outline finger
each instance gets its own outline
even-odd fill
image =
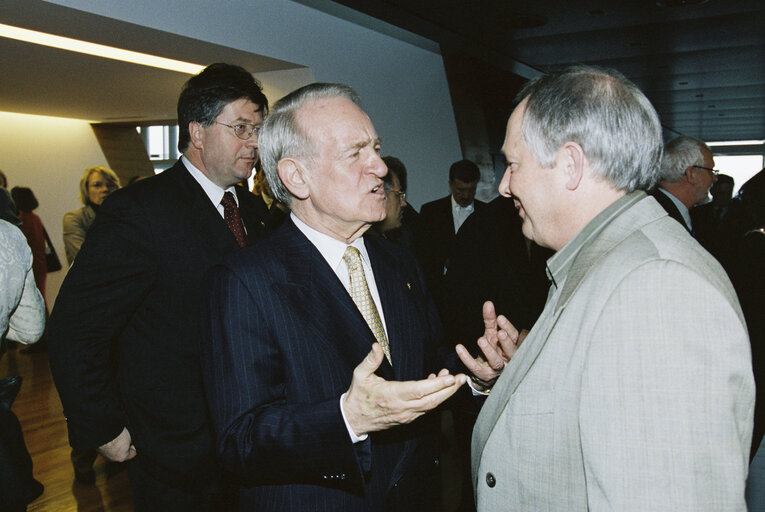
[[[449,375],[450,373],[448,369],[445,368],[441,370],[440,371],[438,374],[440,376]]]
[[[484,337],[493,341],[496,337],[497,325],[497,319],[494,304],[490,301],[486,301],[483,306],[482,310],[482,314],[485,326]]]
[[[496,328],[496,323],[497,317],[494,305],[492,301],[486,301],[483,305],[482,309],[482,313],[485,325],[485,328]]]
[[[354,371],[354,375],[358,370],[359,374],[359,378],[364,378],[374,373],[378,369],[382,362],[384,355],[383,351],[379,343],[374,343],[371,350]]]
[[[525,329],[524,329],[519,333],[518,340],[516,343],[519,346],[525,339],[529,333],[529,330]]]
[[[517,337],[511,337],[503,330],[498,333],[499,344],[501,351],[501,356],[506,363],[511,359],[519,347],[516,343]]]
[[[445,375],[443,376],[437,376],[432,379],[425,379],[417,381],[406,381],[402,382],[394,381],[389,381],[389,392],[391,396],[396,398],[401,401],[405,402],[414,400],[418,400],[425,396],[435,393],[455,384],[455,376],[451,375]]]
[[[456,347],[457,354],[462,362],[468,369],[472,373],[480,377],[480,375],[478,375],[482,373],[482,366],[480,362],[474,358],[472,356],[466,348],[463,345],[459,344]]]
[[[519,335],[518,331],[512,323],[503,315],[499,315],[497,318],[497,322],[498,328],[504,331],[511,337],[515,343]]]
[[[412,411],[425,412],[433,409],[457,392],[462,385],[467,381],[467,377],[463,374],[458,374],[455,378],[453,384],[415,400],[411,400],[407,404]]]
[[[504,368],[506,361],[501,349],[496,345],[489,343],[485,338],[480,338],[478,341],[479,346],[484,354],[486,361],[491,368],[495,370],[500,370]]]

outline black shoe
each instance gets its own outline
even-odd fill
[[[19,392],[22,380],[22,376],[17,375],[13,376],[9,376],[0,380],[0,406],[9,409]]]
[[[41,341],[36,343],[29,345],[25,348],[18,351],[22,354],[29,354],[47,352],[47,344]]]
[[[116,462],[107,460],[105,466],[105,471],[107,479],[109,479],[118,474],[122,472],[126,469],[126,463],[122,462]]]
[[[95,484],[95,473],[92,469],[89,471],[79,471],[75,470],[75,481],[80,484],[83,485],[91,486]]]

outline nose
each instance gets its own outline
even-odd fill
[[[258,136],[259,136],[257,132],[253,132],[250,138],[246,139],[244,142],[245,142],[245,146],[249,147],[253,147],[257,148],[258,146]]]
[[[375,150],[372,155],[369,168],[370,172],[381,178],[385,176],[389,172],[386,165],[378,153]]]
[[[511,171],[507,168],[500,182],[498,187],[498,191],[502,196],[507,197],[511,197],[512,195],[510,188]]]

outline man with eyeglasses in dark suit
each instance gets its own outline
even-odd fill
[[[679,222],[692,234],[694,233],[690,213],[691,208],[707,199],[712,184],[717,181],[718,171],[714,169],[714,160],[712,152],[704,142],[688,136],[678,136],[665,145],[661,166],[661,180],[653,194],[654,198],[661,204],[670,216]]]
[[[266,98],[251,74],[237,65],[213,64],[186,82],[178,101],[179,149],[184,155],[172,168],[112,194],[103,204],[83,246],[63,284],[50,320],[50,364],[67,418],[71,446],[80,449],[95,449],[112,461],[127,461],[136,511],[228,511],[234,506],[221,490],[220,471],[215,461],[212,435],[201,379],[198,321],[203,273],[221,258],[263,235],[265,208],[246,188],[235,186],[250,176],[258,154],[258,131],[269,106]]]

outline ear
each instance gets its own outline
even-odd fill
[[[692,166],[690,166],[685,169],[684,176],[684,178],[687,182],[691,184],[695,184],[698,180],[697,174],[696,171],[697,169]]]
[[[201,123],[195,121],[191,121],[188,126],[190,137],[190,142],[193,147],[199,150],[203,148],[204,134],[204,129]]]
[[[284,158],[277,163],[277,171],[279,178],[292,195],[299,199],[307,199],[309,196],[309,188],[307,183],[305,177],[307,171],[301,162],[293,158]]]
[[[587,163],[582,147],[578,143],[571,141],[564,143],[561,149],[564,167],[565,185],[567,189],[572,191],[577,189],[581,183]]]

